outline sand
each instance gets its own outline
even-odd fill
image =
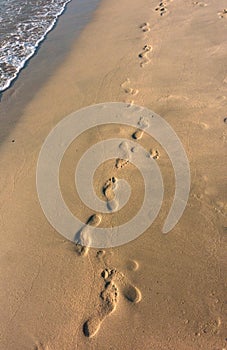
[[[225,1],[207,0],[207,2],[179,0],[167,1],[162,4],[152,0],[123,0],[119,2],[103,1],[63,62],[34,93],[29,101],[21,104],[20,89],[25,90],[21,76],[12,89],[3,94],[0,107],[2,124],[1,133],[1,237],[0,348],[6,350],[31,350],[114,349],[223,350],[227,347],[226,284],[226,167],[225,163],[227,86],[226,59],[227,44],[226,39],[227,20],[225,12]],[[68,165],[67,171],[62,170],[60,176],[64,198],[73,213],[90,226],[104,226],[117,225],[134,215],[141,205],[144,189],[139,171],[128,162],[108,161],[98,168],[94,178],[94,183],[98,196],[107,201],[112,199],[112,185],[107,181],[114,177],[127,179],[132,187],[132,198],[119,213],[89,219],[94,212],[81,203],[74,190],[72,176],[75,163],[88,148],[100,139],[108,139],[115,132],[146,147],[156,161],[162,173],[165,189],[164,200],[160,213],[150,228],[134,241],[112,249],[82,249],[59,234],[48,222],[39,204],[36,188],[36,168],[39,152],[47,135],[58,122],[70,113],[84,107],[103,102],[124,102],[146,107],[157,113],[169,123],[180,138],[189,159],[191,172],[191,188],[186,210],[177,225],[166,236],[161,231],[172,202],[174,193],[174,175],[170,160],[162,147],[145,132],[140,135],[134,127],[106,126],[92,129],[75,141],[62,165]]]

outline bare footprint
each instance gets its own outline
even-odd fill
[[[226,20],[227,16],[227,8],[225,9],[221,10],[223,11],[218,12],[219,19],[220,18],[225,18]]]
[[[201,1],[194,1],[192,4],[196,6],[205,7],[207,6],[207,4]]]
[[[116,178],[114,177],[110,178],[106,181],[106,182],[103,187],[103,192],[107,200],[110,201],[114,198],[114,194],[113,189],[114,191],[114,185],[116,181]]]
[[[143,32],[149,32],[150,30],[150,26],[148,22],[143,22],[145,23],[142,23],[139,27],[142,31]]]
[[[33,350],[47,350],[50,348],[48,346],[44,346],[43,343],[39,342],[35,344],[33,348]]]
[[[131,83],[129,78],[128,78],[120,85],[122,89],[123,89],[125,93],[133,96],[137,95],[139,92],[139,90],[131,87]]]
[[[95,214],[90,217],[89,218],[83,228],[76,234],[75,239],[75,240],[80,243],[76,243],[76,253],[82,256],[86,256],[89,250],[90,242],[91,244],[90,237],[90,230],[89,226],[95,227],[99,226],[102,220],[102,216],[99,214]]]
[[[143,117],[142,116],[139,120],[138,124],[139,128],[132,134],[132,137],[137,140],[139,140],[143,137],[144,131],[148,126],[149,128],[149,123],[147,119]]]
[[[104,288],[100,294],[100,303],[98,307],[95,311],[86,321],[83,325],[83,332],[86,337],[93,337],[99,330],[102,323],[105,319],[108,316],[115,310],[118,302],[119,292],[115,282],[116,281],[121,284],[122,295],[126,298],[126,300],[132,303],[136,303],[140,302],[142,297],[140,290],[129,282],[129,281],[123,273],[119,272],[114,268],[106,268],[101,272],[101,276],[104,281]],[[130,260],[130,266],[133,267],[132,270],[136,270],[138,268],[138,264],[135,260]],[[102,251],[97,252],[98,256],[103,255]]]
[[[163,1],[159,2],[159,3],[155,9],[155,11],[157,11],[158,12],[160,16],[162,16],[166,14],[167,14],[168,10],[166,5],[167,5],[166,1]]]
[[[132,136],[134,139],[139,140],[143,137],[144,131],[140,129],[139,129],[135,131]]]
[[[138,303],[141,299],[141,294],[140,290],[129,282],[129,281],[123,273],[119,272],[115,269],[111,269],[107,268],[106,269],[102,271],[101,275],[106,283],[111,283],[114,279],[118,281],[118,283],[121,283],[123,287],[122,288],[122,293],[125,298],[129,301],[133,303]],[[137,265],[138,267],[138,263],[134,261]]]
[[[133,303],[137,303],[141,301],[141,293],[138,288],[130,284],[126,284],[123,289],[123,294],[125,298],[129,301]]]
[[[125,159],[117,158],[116,160],[115,167],[118,169],[120,169],[126,166],[129,162],[130,161],[126,159],[125,161]]]
[[[107,282],[104,289],[100,294],[100,304],[98,308],[90,318],[84,323],[83,328],[84,335],[87,337],[93,337],[99,330],[102,323],[108,315],[110,315],[115,309],[117,304],[118,298],[118,290],[115,284],[111,282]]]
[[[113,178],[108,179],[104,185],[103,188],[103,192],[106,198],[107,202],[107,208],[112,211],[113,210],[114,210],[118,207],[118,203],[115,199],[114,189],[116,188],[116,184],[117,180],[115,177],[111,177]]]
[[[149,152],[151,158],[156,159],[154,160],[159,159],[160,155],[159,151],[156,149],[151,149]]]
[[[139,266],[138,262],[134,260],[129,260],[126,264],[126,268],[130,271],[134,271],[138,270]]]
[[[143,60],[142,61],[140,64],[141,67],[145,67],[143,66],[147,64],[151,61],[150,60],[148,57],[148,53],[150,53],[153,49],[151,45],[145,45],[142,50],[142,52],[138,54],[138,57]]]

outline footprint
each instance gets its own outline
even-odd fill
[[[165,14],[167,14],[168,10],[166,6],[167,5],[166,1],[161,1],[157,6],[155,9],[155,11],[157,11],[161,17],[162,16]]]
[[[139,140],[143,137],[144,131],[140,129],[139,129],[135,131],[132,136],[134,139]]]
[[[103,250],[98,250],[96,254],[96,257],[102,260],[105,255],[105,251]]]
[[[142,50],[142,52],[138,54],[138,57],[143,60],[142,61],[140,64],[141,68],[142,67],[150,62],[150,59],[148,57],[148,53],[150,53],[153,49],[151,45],[145,45]]]
[[[116,160],[115,167],[118,169],[125,167],[129,162],[129,160],[121,159],[122,158],[117,158]]]
[[[116,276],[117,271],[116,269],[112,269],[106,268],[106,269],[102,271],[101,276],[107,284],[108,281],[108,283],[111,282],[114,277],[115,276]]]
[[[206,3],[199,1],[195,1],[191,4],[196,5],[201,7],[205,7],[208,5]]]
[[[103,188],[103,192],[106,198],[107,202],[107,208],[111,211],[116,210],[118,206],[118,202],[115,199],[114,189],[116,188],[117,179],[115,177],[111,177],[113,178],[108,179],[104,185]]]
[[[83,328],[84,335],[87,337],[93,337],[99,330],[102,323],[108,315],[110,315],[116,308],[117,303],[118,299],[118,290],[115,284],[111,282],[107,282],[103,290],[100,294],[100,304],[98,308],[90,318],[84,323]]]
[[[160,155],[159,151],[156,149],[150,149],[149,153],[151,158],[156,159],[154,160],[159,159]]]
[[[35,344],[33,348],[33,350],[47,350],[50,348],[48,346],[44,346],[43,343],[39,342]]]
[[[98,227],[100,224],[102,220],[102,216],[99,214],[95,214],[90,217],[89,218],[83,228],[76,234],[75,239],[75,240],[80,243],[76,243],[76,253],[82,256],[86,256],[89,250],[89,247],[91,243],[90,234],[90,230],[89,226],[96,227]]]
[[[143,22],[145,23],[142,23],[139,27],[142,31],[143,32],[149,32],[150,30],[150,26],[148,22]]]
[[[141,116],[138,122],[138,125],[143,129],[148,128],[150,124],[149,125],[149,120],[145,117],[142,116],[142,118]]]
[[[137,140],[139,140],[143,137],[144,131],[148,126],[149,128],[149,123],[147,119],[145,117],[141,117],[138,123],[139,128],[132,134],[132,137]]]
[[[140,290],[136,287],[132,285],[123,273],[119,272],[114,268],[110,268],[106,267],[101,273],[101,277],[103,278],[104,282],[104,287],[99,296],[100,298],[100,302],[98,307],[95,311],[86,321],[83,325],[83,332],[86,337],[92,337],[96,335],[99,330],[102,323],[105,319],[108,316],[115,310],[118,302],[119,295],[119,291],[115,281],[123,286],[121,288],[122,294],[126,300],[134,304],[140,302],[142,298]],[[126,268],[133,270],[137,270],[138,266],[137,261],[133,260],[129,260]],[[105,256],[105,251],[99,250],[96,255],[104,264],[103,256]]]
[[[130,85],[131,83],[129,78],[128,78],[119,86],[121,86],[125,93],[133,96],[137,95],[139,92],[139,90],[137,89],[132,88]]]
[[[199,124],[202,128],[206,130],[210,129],[210,128],[209,124],[202,122],[199,123]]]
[[[139,267],[139,265],[137,261],[133,260],[129,260],[126,264],[127,269],[130,271],[136,271]]]
[[[106,284],[110,283],[115,279],[120,283],[123,285],[122,292],[123,296],[129,301],[133,303],[138,303],[141,299],[141,294],[140,290],[136,287],[132,285],[123,273],[119,272],[115,269],[111,269],[107,268],[106,269],[102,271],[101,275],[105,282]]]
[[[223,11],[218,12],[218,13],[219,18],[227,18],[227,8],[225,9],[221,10]]]
[[[130,284],[128,284],[124,287],[123,291],[123,294],[127,300],[133,303],[137,303],[141,301],[141,293],[138,288]]]
[[[124,141],[119,144],[119,148],[121,152],[122,158],[129,160],[130,160],[130,149],[129,144],[125,141]]]

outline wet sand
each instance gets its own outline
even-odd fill
[[[199,349],[222,350],[227,346],[226,319],[226,168],[225,164],[227,87],[226,58],[227,43],[226,38],[227,23],[224,0],[204,2],[177,0],[163,2],[122,0],[120,4],[116,2],[103,1],[62,64],[18,111],[17,123],[6,117],[17,113],[18,100],[16,88],[11,96],[8,92],[1,102],[2,134],[4,141],[1,145],[1,267],[0,312],[1,348],[6,350],[49,349],[146,349],[195,350]],[[146,107],[158,114],[170,124],[180,138],[189,159],[191,172],[191,190],[185,212],[172,231],[164,236],[162,229],[173,199],[175,182],[171,163],[162,146],[145,133],[135,136],[136,128],[119,126],[103,126],[88,131],[75,141],[62,165],[68,168],[60,173],[62,192],[71,211],[86,223],[94,212],[82,204],[74,190],[73,176],[74,166],[84,152],[99,140],[111,138],[113,134],[133,140],[151,152],[161,171],[165,188],[164,199],[159,215],[150,228],[135,240],[125,245],[110,249],[83,249],[61,236],[48,222],[39,204],[36,188],[36,165],[40,149],[47,135],[57,123],[70,113],[87,106],[105,102],[119,102]],[[123,213],[95,217],[89,222],[90,226],[107,226],[116,225],[134,215],[140,206],[144,193],[143,183],[139,171],[128,162],[119,165],[115,160],[106,162],[95,172],[94,183],[98,197],[107,201],[112,198],[112,185],[108,180],[114,177],[127,179],[132,187],[132,196]]]

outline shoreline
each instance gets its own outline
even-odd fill
[[[227,88],[225,72],[225,59],[227,47],[225,38],[226,20],[218,15],[224,5],[223,0],[217,5],[214,0],[208,4],[183,2],[179,0],[168,1],[163,12],[162,6],[147,0],[137,1],[122,0],[121,4],[103,0],[61,64],[40,88],[35,88],[30,100],[19,109],[20,101],[14,104],[17,99],[17,89],[2,101],[4,108],[2,135],[10,130],[1,146],[1,195],[2,261],[1,266],[3,281],[0,293],[2,303],[0,307],[1,346],[6,350],[24,349],[66,350],[79,349],[164,349],[175,350],[222,349],[226,347],[225,325],[227,320],[223,308],[226,297],[225,267],[226,221],[224,152],[226,144],[225,117],[227,98]],[[137,142],[146,149],[158,152],[157,163],[161,171],[165,188],[164,199],[160,213],[150,228],[134,241],[116,248],[103,250],[91,249],[82,254],[74,244],[58,234],[47,221],[38,202],[36,187],[36,166],[39,153],[46,136],[65,116],[84,107],[103,102],[125,102],[129,105],[143,106],[154,111],[170,124],[180,138],[189,159],[191,171],[191,191],[185,212],[170,234],[162,235],[161,230],[174,196],[174,174],[168,155],[160,144],[145,133]],[[61,166],[67,166],[67,171],[61,170],[60,177],[64,197],[72,212],[86,223],[93,213],[90,208],[83,206],[75,192],[75,165],[87,149],[100,140],[110,139],[113,134],[131,140],[135,129],[121,126],[101,126],[86,132],[71,144]],[[134,191],[121,216],[103,215],[101,225],[111,226],[127,219],[143,200],[144,185],[138,170],[127,163],[121,170],[110,159],[97,169],[94,179],[95,191],[101,200],[108,195],[108,180],[113,177],[126,179]],[[6,117],[15,113],[22,114],[17,123]]]
[[[0,93],[0,119],[2,125],[12,124],[14,125],[20,118],[23,113],[23,109],[54,73],[58,68],[59,66],[63,65],[66,58],[73,46],[75,41],[77,41],[80,34],[84,29],[88,22],[92,17],[94,12],[100,1],[98,0],[91,4],[89,0],[82,4],[78,4],[73,0],[67,4],[62,15],[58,19],[53,28],[47,35],[31,58],[26,62],[24,67],[22,68],[17,77],[6,90]],[[0,132],[1,141],[5,139],[4,134]],[[10,119],[8,116],[8,112],[10,109]]]

